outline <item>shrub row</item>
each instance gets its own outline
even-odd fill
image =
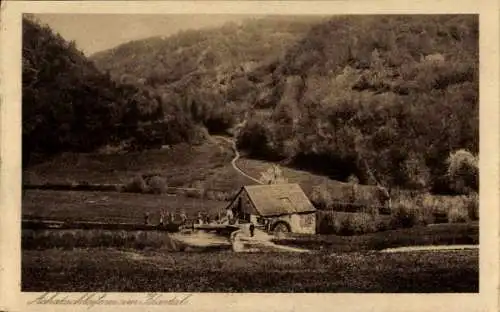
[[[387,218],[381,218],[374,214],[366,213],[348,213],[332,211],[320,211],[317,212],[317,230],[318,234],[356,235],[388,230],[392,228]]]
[[[363,212],[355,213],[348,213],[329,210],[319,210],[317,214],[317,229],[319,234],[327,234],[350,235],[362,234],[401,228],[410,228],[414,226],[436,223],[439,213],[444,214],[446,221],[450,223],[462,223],[479,220],[479,198],[477,194],[473,194],[469,196],[434,196],[427,194],[410,198],[399,198],[393,202],[392,210],[389,217],[380,216],[376,214]]]
[[[361,212],[371,207],[383,208],[385,201],[381,199],[381,191],[377,186],[361,185],[354,183],[346,183],[335,181],[330,182],[317,185],[313,187],[311,192],[309,195],[311,201],[318,209],[342,211],[347,212]]]
[[[458,223],[479,220],[479,197],[477,193],[472,193],[467,196],[440,196],[425,193],[411,196],[400,196],[393,199],[393,207],[396,213],[403,211],[407,214],[414,215],[415,223],[421,223],[426,224],[436,222],[436,218],[441,215],[450,223]]]

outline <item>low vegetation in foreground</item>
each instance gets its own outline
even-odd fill
[[[379,250],[390,248],[409,246],[440,245],[467,245],[471,244],[475,245],[479,245],[479,228],[478,224],[443,224],[427,227],[417,227],[405,229],[399,229],[361,235],[342,236],[336,235],[305,235],[293,234],[289,237],[276,240],[276,243],[313,250],[325,250],[339,252],[354,252]]]
[[[250,254],[226,252],[188,253],[131,252],[108,249],[83,249],[68,251],[54,249],[45,251],[27,250],[22,253],[22,290],[26,292],[37,291],[148,292],[322,292],[418,293],[439,292],[478,292],[478,254],[477,250],[403,253],[394,254],[386,253],[305,254],[275,253]]]
[[[398,247],[432,245],[462,245],[479,244],[479,225],[455,224],[450,225],[446,224],[427,227],[417,227],[409,229],[401,229],[361,235],[342,236],[338,235],[308,235],[292,234],[286,237],[273,239],[276,244],[297,247],[315,251],[342,252],[351,252],[372,251]],[[99,248],[109,247],[130,249],[135,250],[154,249],[173,252],[185,250],[187,245],[176,239],[176,236],[163,232],[152,231],[100,230],[40,230],[22,229],[22,249],[27,250],[45,250],[55,248],[61,248],[67,250],[71,250],[79,248]],[[230,243],[228,237],[219,236],[218,242]],[[221,248],[225,249],[227,244],[221,244]]]

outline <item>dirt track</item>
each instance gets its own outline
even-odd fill
[[[240,154],[236,147],[236,144],[234,140],[226,137],[220,136],[215,136],[212,138],[222,140],[231,144],[231,147],[235,155],[231,162],[231,164],[233,167],[238,173],[259,184],[262,184],[262,182],[255,178],[249,175],[244,172],[236,165],[236,161],[240,158]]]
[[[441,245],[437,246],[436,245],[432,246],[414,246],[404,247],[392,248],[381,250],[381,252],[388,253],[404,252],[427,251],[442,251],[455,250],[474,249],[478,249],[480,245]]]

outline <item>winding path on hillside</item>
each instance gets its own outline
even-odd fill
[[[241,175],[249,179],[258,184],[264,184],[261,181],[245,173],[242,169],[237,166],[236,162],[240,158],[240,154],[237,148],[236,143],[236,138],[239,132],[244,127],[247,122],[248,118],[248,113],[246,113],[242,121],[233,127],[233,137],[221,136],[211,136],[215,143],[220,143],[216,140],[221,140],[226,142],[230,144],[232,149],[234,153],[234,157],[231,162],[231,164],[235,171]]]
[[[239,158],[240,158],[240,154],[236,146],[235,140],[234,139],[222,136],[213,136],[214,139],[219,139],[224,141],[230,144],[233,151],[235,155],[231,162],[231,164],[235,171],[236,171],[241,175],[259,184],[263,184],[262,182],[255,178],[249,175],[239,168],[236,163]]]

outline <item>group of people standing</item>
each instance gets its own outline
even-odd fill
[[[197,216],[195,223],[200,224],[211,224],[216,223],[220,224],[229,223],[234,223],[235,219],[234,213],[233,212],[229,207],[223,215],[220,211],[214,219],[210,218],[209,214],[205,214],[200,211]]]
[[[200,224],[220,223],[225,224],[233,224],[238,220],[236,219],[232,209],[228,208],[225,212],[225,214],[219,213],[216,219],[212,220],[208,214],[205,214],[200,211],[197,216],[195,223]],[[175,223],[178,219],[176,213],[170,213],[164,209],[161,209],[159,213],[159,220],[158,225],[161,226],[168,224]],[[151,219],[150,213],[146,211],[144,214],[144,224],[148,225],[151,224]],[[180,214],[180,220],[181,224],[186,224],[188,220],[186,213],[183,210]]]
[[[175,223],[176,219],[176,214],[174,213],[170,213],[164,209],[161,209],[159,213],[159,221],[158,225],[161,226],[171,223]],[[184,224],[187,222],[187,216],[186,214],[183,210],[180,215],[181,223]],[[146,225],[150,224],[150,216],[149,212],[145,212],[144,215],[144,221]]]
[[[233,218],[232,210],[228,209],[225,216],[224,216],[219,212],[215,219],[211,219],[209,215],[205,214],[200,211],[197,216],[196,223],[200,224],[223,223],[228,220],[232,220]]]

